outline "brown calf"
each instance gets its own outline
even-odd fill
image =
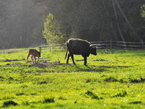
[[[39,61],[39,57],[41,57],[41,52],[39,52],[35,49],[29,49],[29,54],[28,52],[26,63],[28,62],[28,59],[31,54],[31,59],[32,63],[34,63],[33,60],[33,56],[36,64],[36,57],[38,57],[37,63]]]

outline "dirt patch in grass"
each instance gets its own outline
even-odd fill
[[[17,66],[22,65],[22,63],[18,63],[14,64],[7,63],[6,65],[1,65],[1,67],[7,67],[12,66],[13,67]]]
[[[11,64],[7,63],[6,65],[1,65],[1,67],[4,67],[13,66],[11,67],[22,66],[20,67],[24,66],[33,67],[37,67],[42,68],[51,66],[51,64],[49,63],[39,63],[27,65],[28,64],[21,63]]]
[[[29,64],[24,63],[20,63],[12,64],[8,63],[5,65],[1,65],[1,68],[5,68],[8,67],[6,68],[11,67],[24,67],[26,70],[29,66],[29,68],[37,68],[35,67],[39,68],[43,68],[41,69],[36,71],[24,71],[26,73],[33,73],[37,72],[40,73],[44,73],[51,72],[52,73],[56,71],[56,72],[61,73],[59,72],[63,73],[65,71],[63,70],[55,68],[58,66],[68,65],[65,63],[46,63],[40,62],[35,64],[31,63],[32,64],[28,63]],[[48,69],[44,70],[41,70],[44,68],[51,68],[52,66],[52,70],[48,70],[50,69],[46,70]],[[23,70],[21,71],[23,72]]]
[[[112,66],[106,66],[102,65],[104,66],[99,66],[99,68],[112,68]]]
[[[31,67],[37,67],[41,68],[50,67],[52,65],[48,63],[40,63],[38,64],[32,64],[28,66]]]
[[[10,50],[8,51],[4,51],[4,53],[8,53],[8,54],[16,52],[21,52],[17,50]]]
[[[33,62],[23,63],[10,63],[10,62],[5,65],[0,66],[3,67],[7,67],[8,70],[8,67],[17,67],[16,70],[18,69],[20,71],[21,69],[21,72],[28,73],[37,73],[35,72],[42,73],[46,73],[50,72],[51,73],[55,72],[59,73],[63,73],[68,72],[66,73],[73,72],[101,72],[106,71],[110,68],[115,68],[113,69],[122,68],[127,68],[130,66],[109,66],[101,65],[103,66],[91,65],[86,66],[80,65],[82,66],[78,65],[69,64],[57,62],[56,63],[52,61],[53,62],[45,62],[41,61],[35,64],[31,63]],[[30,69],[32,68],[33,70],[31,71]],[[23,68],[23,69],[21,68],[22,66]],[[36,69],[36,70],[33,69],[37,68]],[[14,68],[9,68],[12,69]],[[20,66],[20,70],[19,68]],[[23,70],[24,68],[24,72]]]
[[[3,62],[7,62],[16,61],[22,61],[26,59],[16,59],[10,60],[12,59],[5,59],[7,60],[3,60]]]
[[[15,67],[16,66],[22,66],[35,67],[43,68],[47,67],[51,67],[53,65],[68,65],[65,63],[55,63],[57,64],[53,63],[46,63],[41,62],[34,64],[32,63],[28,65],[23,63],[11,64],[8,63],[8,64],[2,66],[2,67],[11,66]],[[70,63],[69,65],[71,65]]]

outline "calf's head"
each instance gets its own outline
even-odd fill
[[[92,45],[91,43],[90,48],[90,53],[94,55],[98,55],[97,54],[96,47],[97,49],[96,45]]]

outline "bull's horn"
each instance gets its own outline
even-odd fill
[[[94,44],[95,48],[97,49],[98,48],[97,44]]]
[[[88,46],[93,47],[93,45],[91,44]]]

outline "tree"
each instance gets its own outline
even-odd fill
[[[145,41],[145,36],[144,38],[145,32],[144,30],[145,26],[145,9],[144,0],[85,0],[24,0],[26,1],[20,0],[1,0],[0,3],[0,46],[4,46],[8,48],[13,47],[25,47],[42,44],[46,42],[45,37],[49,43],[64,43],[68,38],[75,37],[85,39],[91,41],[103,41],[101,40],[107,41],[111,39],[118,41]],[[45,26],[44,24],[45,21]]]
[[[64,42],[64,38],[62,32],[61,34],[61,29],[62,29],[59,22],[58,23],[58,19],[57,21],[54,16],[50,13],[48,14],[50,15],[48,15],[44,24],[44,28],[43,35],[46,40],[48,44],[62,44]]]
[[[143,37],[143,34],[145,34],[144,28],[145,22],[141,16],[141,8],[144,2],[144,0],[136,1],[138,0],[110,0],[106,1],[106,0],[77,0],[66,0],[68,1],[60,0],[49,0],[46,2],[46,0],[42,0],[46,3],[47,9],[47,13],[49,10],[61,24],[60,24],[64,29],[62,33],[65,33],[67,38],[74,36],[80,38],[86,39],[91,41],[92,40],[110,40],[110,39],[122,41],[140,41],[145,40],[145,37]]]
[[[141,8],[141,15],[144,19],[145,17],[145,4],[143,4]]]
[[[0,3],[0,47],[1,49],[3,45],[5,48],[24,47],[28,47],[30,46],[43,44],[46,42],[42,35],[43,25],[42,27],[44,18],[42,12],[43,14],[44,9],[42,7],[44,6],[36,5],[32,5],[35,4],[31,1],[33,0],[24,0],[26,1],[21,0],[17,1],[18,0],[1,0]]]

